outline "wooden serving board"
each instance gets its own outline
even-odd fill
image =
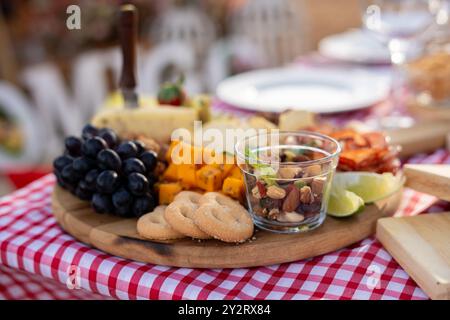
[[[440,107],[431,105],[429,106],[422,106],[416,103],[412,102],[408,102],[408,110],[417,118],[427,120],[440,120],[445,119],[450,120],[450,110],[449,106],[442,106]]]
[[[378,220],[376,235],[382,244],[405,270],[432,299],[450,299],[450,212],[438,213],[421,215],[413,217],[391,218],[386,218]]]
[[[148,263],[181,267],[212,268],[230,268],[260,266],[294,261],[328,253],[347,246],[363,239],[374,233],[377,220],[382,217],[391,216],[398,208],[401,198],[401,190],[387,198],[367,206],[363,212],[351,217],[339,219],[328,217],[322,226],[310,232],[299,234],[278,234],[260,230],[255,233],[256,239],[239,245],[229,244],[214,240],[200,241],[188,239],[173,241],[157,242],[146,240],[138,235],[136,228],[136,219],[127,219],[106,215],[97,214],[90,208],[89,203],[82,201],[56,185],[52,197],[53,212],[57,220],[64,229],[73,236],[83,242],[113,255]]]
[[[404,174],[406,178],[406,186],[418,191],[430,194],[447,201],[450,201],[450,165],[440,164],[406,164],[403,168]]]
[[[403,157],[407,157],[422,152],[430,152],[446,146],[447,141],[447,137],[450,132],[450,119],[434,119],[432,120],[420,121],[410,128],[404,128],[388,130],[385,132],[390,138],[390,144],[400,146],[401,148],[399,155]]]

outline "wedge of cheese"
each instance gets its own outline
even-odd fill
[[[307,127],[313,127],[316,123],[315,115],[310,112],[299,110],[291,110],[282,113],[279,117],[279,129],[285,131],[294,131],[303,129]]]
[[[100,110],[93,118],[91,122],[94,126],[101,128],[107,127],[116,131],[120,136],[141,135],[154,139],[159,142],[165,143],[170,141],[171,134],[176,129],[181,128],[185,128],[192,131],[194,126],[194,121],[198,119],[198,113],[195,109],[186,107],[178,107],[160,105],[156,106],[143,106],[134,109],[114,108],[105,108]]]
[[[122,109],[124,105],[124,100],[122,95],[119,91],[115,91],[108,96],[104,103],[101,107],[101,109]],[[139,106],[142,107],[154,107],[158,105],[158,102],[156,98],[152,96],[146,95],[139,95]]]

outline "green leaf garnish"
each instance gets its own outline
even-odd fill
[[[294,185],[299,189],[300,189],[305,186],[306,186],[306,183],[305,182],[301,180],[298,180],[294,182]]]

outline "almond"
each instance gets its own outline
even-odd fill
[[[277,220],[281,222],[287,222],[296,223],[302,222],[305,218],[303,215],[296,212],[285,212],[278,215]]]
[[[302,169],[300,168],[295,168],[288,167],[284,168],[280,168],[278,171],[278,176],[283,179],[292,179],[296,178],[299,173],[301,173]]]
[[[283,211],[288,212],[295,211],[298,206],[299,206],[300,202],[300,192],[298,188],[291,188],[291,190],[286,197],[283,203],[282,208]]]
[[[282,199],[286,196],[286,192],[284,189],[277,186],[272,185],[267,188],[267,196],[273,199]]]
[[[307,176],[310,177],[316,176],[321,174],[322,170],[321,166],[316,164],[317,165],[312,165],[308,167],[305,168],[305,172],[309,175]]]

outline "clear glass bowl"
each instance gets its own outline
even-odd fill
[[[246,192],[248,208],[253,218],[255,225],[263,229],[280,233],[294,233],[307,231],[316,228],[322,224],[325,218],[331,183],[338,162],[338,158],[341,148],[337,141],[325,135],[304,131],[289,132],[285,131],[271,131],[271,133],[264,133],[248,137],[236,143],[236,150],[237,162],[245,177]]]

